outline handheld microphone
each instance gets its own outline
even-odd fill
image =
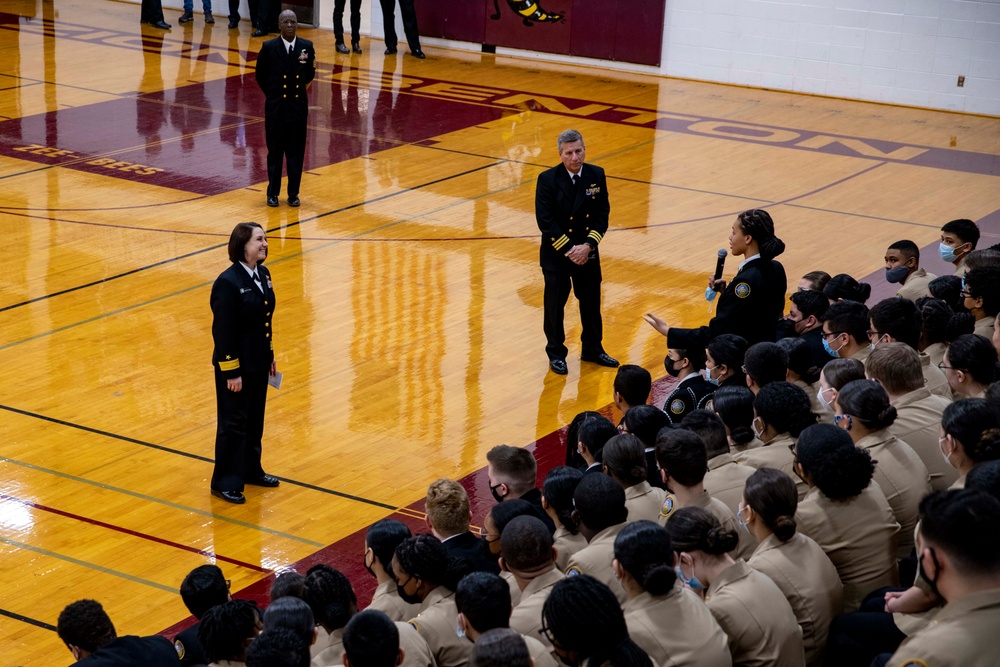
[[[720,249],[717,254],[717,261],[714,279],[716,282],[722,278],[725,260],[728,253],[725,249]],[[710,304],[714,300],[718,293],[712,288],[706,288],[705,297]]]

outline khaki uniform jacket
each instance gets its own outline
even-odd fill
[[[939,441],[941,421],[944,409],[952,402],[948,399],[932,395],[927,388],[921,388],[900,397],[892,403],[897,410],[897,420],[888,428],[891,433],[908,444],[915,451],[929,471],[931,487],[934,491],[945,490],[954,483],[958,476],[958,471],[945,461],[941,453]]]
[[[554,542],[554,547],[557,551],[556,562],[557,568],[562,572],[566,570],[571,556],[587,546],[587,542],[585,537],[581,533],[573,534],[563,526],[559,526],[553,534]]]
[[[657,521],[666,493],[663,489],[652,487],[647,480],[625,489],[626,505],[628,511],[627,522],[633,522],[641,520]]]
[[[317,625],[317,635],[316,642],[310,647],[311,661],[312,667],[324,667],[341,664],[343,653],[343,628],[337,629],[329,633],[321,626]]]
[[[659,518],[659,523],[664,526],[680,507],[696,507],[707,510],[717,518],[724,529],[735,531],[739,538],[738,544],[735,550],[729,553],[734,559],[741,558],[748,559],[756,547],[756,543],[749,531],[740,527],[733,512],[722,502],[712,497],[706,490],[694,497],[690,503],[682,506],[673,494],[667,494]]]
[[[438,667],[464,667],[468,662],[473,645],[466,638],[457,636],[457,610],[454,600],[454,593],[443,586],[439,586],[430,592],[421,605],[421,613],[408,622],[426,642]]]
[[[944,355],[947,349],[947,345],[944,343],[933,343],[922,351],[929,356],[931,364],[936,367],[939,363],[943,362]]]
[[[748,563],[754,569],[765,574],[776,584],[790,604],[802,630],[806,664],[812,667],[821,665],[831,623],[843,610],[843,587],[835,567],[819,545],[809,537],[797,532],[791,539],[784,543],[772,534],[761,543]]]
[[[863,365],[866,364],[867,359],[871,352],[870,344],[864,344],[859,350],[852,354],[850,358],[860,361]]]
[[[543,643],[549,645],[547,638],[541,633],[542,621],[542,609],[553,587],[566,576],[557,568],[549,572],[532,579],[521,593],[520,598],[520,603],[514,606],[510,619],[510,628],[526,636],[534,637]]]
[[[397,621],[395,624],[399,633],[399,646],[404,652],[404,659],[400,667],[436,667],[436,662],[426,642],[410,624]],[[325,645],[311,661],[312,667],[333,667],[342,665],[343,651],[343,645],[342,640],[343,628],[328,635],[320,626],[318,632],[317,642],[311,650],[324,641]],[[244,663],[233,663],[240,665]]]
[[[417,615],[420,610],[420,606],[403,601],[398,594],[396,582],[391,579],[377,585],[372,601],[366,609],[378,610],[384,612],[392,621],[407,621]]]
[[[924,269],[918,268],[917,270],[910,273],[906,279],[905,283],[901,285],[897,293],[898,296],[915,302],[918,298],[929,295],[929,283],[937,277],[936,275],[927,273]]]
[[[817,418],[817,423],[832,423],[833,419],[833,414],[830,410],[825,410],[818,397],[818,387],[814,384],[810,384],[800,379],[791,383],[802,389],[810,399],[811,411]]]
[[[508,571],[501,571],[499,576],[507,583],[510,590],[511,600],[512,606],[516,606],[520,601],[521,591],[513,574]]]
[[[919,356],[921,363],[921,368],[925,383],[925,387],[933,394],[952,400],[953,396],[951,388],[948,383],[947,379],[942,370],[935,365],[931,363],[930,355],[922,352]]]
[[[844,588],[844,612],[856,611],[867,594],[878,588],[898,585],[898,573],[896,555],[899,526],[885,497],[878,485],[873,483],[856,497],[843,501],[834,501],[827,497],[817,488],[812,488],[798,507],[795,518],[800,531],[817,542],[836,567]]]
[[[616,595],[621,603],[625,603],[625,593],[616,580],[612,567],[614,556],[613,547],[615,539],[627,522],[623,522],[609,527],[597,533],[589,542],[588,546],[575,554],[570,559],[566,572],[567,576],[582,574],[587,574],[606,584]]]
[[[218,662],[213,662],[209,663],[208,667],[245,667],[245,662],[237,661],[222,660]]]
[[[631,639],[647,653],[655,665],[662,667],[731,667],[732,663],[727,637],[703,601],[695,593],[677,583],[672,590],[664,595],[654,596],[647,592],[629,600],[623,606],[627,628]]]
[[[995,667],[1000,661],[998,654],[997,632],[1000,627],[1000,589],[990,589],[976,592],[946,605],[929,626],[904,641],[899,647],[888,663],[888,667]]]
[[[765,445],[762,441],[755,437],[747,445],[735,445],[730,440],[730,451],[738,460],[740,455],[748,450],[761,448]]]
[[[973,333],[984,337],[991,341],[994,333],[995,323],[995,317],[985,317],[975,321]]]
[[[740,560],[722,572],[708,588],[706,595],[706,605],[727,635],[734,665],[749,667],[804,667],[804,654],[801,631],[791,607],[778,587],[769,577],[751,568],[746,562]]]
[[[921,500],[931,492],[928,470],[920,458],[909,445],[897,438],[887,428],[860,439],[856,446],[869,451],[873,460],[877,463],[873,479],[879,486],[886,498],[900,527],[897,558],[906,558],[914,547],[914,531],[919,518],[918,506]]]
[[[756,468],[739,462],[729,452],[715,457],[708,461],[708,470],[703,481],[704,488],[711,496],[725,504],[735,515],[738,511],[746,481],[756,470]]]
[[[552,653],[552,649],[537,639],[531,636],[522,635],[528,649],[529,654],[534,662],[534,667],[558,667],[559,664]]]
[[[794,455],[788,447],[796,442],[787,432],[779,435],[769,443],[760,448],[745,451],[735,457],[738,461],[758,469],[766,467],[780,470],[789,475],[796,484],[800,500],[804,498],[809,488],[793,471]]]

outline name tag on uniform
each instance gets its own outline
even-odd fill
[[[240,288],[240,294],[243,294],[251,291],[251,288]]]

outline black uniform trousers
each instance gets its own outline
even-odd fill
[[[335,0],[333,15],[334,34],[337,43],[343,43],[344,39],[343,16],[345,8],[346,0]],[[350,0],[350,19],[352,39],[352,43],[356,43],[360,41],[361,6],[361,0]]]
[[[419,36],[416,15],[414,7],[414,0],[399,0],[400,9],[405,34],[410,50],[420,50]],[[380,0],[383,16],[383,21],[386,47],[392,49],[397,47],[398,40],[395,28],[395,8],[396,0]]]
[[[142,0],[141,5],[141,21],[152,23],[164,21],[164,17],[161,0]]]
[[[883,653],[893,654],[906,637],[896,626],[891,613],[885,612],[884,595],[890,591],[902,591],[907,589],[896,587],[885,587],[877,590],[868,595],[862,603],[858,612],[842,615],[834,619],[831,625],[828,642],[823,664],[833,667],[851,667],[856,666],[867,667]]]
[[[268,153],[267,158],[268,184],[267,197],[276,197],[280,195],[283,162],[287,167],[287,192],[289,198],[298,196],[303,168],[306,139],[306,119],[299,122],[283,121],[279,119],[272,119],[265,116],[265,136]]]
[[[267,370],[254,372],[242,371],[242,391],[234,392],[227,388],[227,380],[216,365],[215,376],[218,417],[215,450],[215,465],[210,488],[220,491],[243,491],[245,480],[257,480],[265,474],[261,466],[262,440],[269,372]]]
[[[582,327],[582,358],[595,358],[603,352],[602,340],[603,330],[600,306],[602,280],[599,260],[592,259],[583,265],[574,265],[567,271],[554,271],[543,269],[544,283],[544,320],[543,327],[547,342],[546,351],[549,359],[565,359],[568,351],[565,345],[564,311],[571,289],[578,300]]]

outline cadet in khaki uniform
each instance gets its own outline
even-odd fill
[[[523,635],[532,637],[547,644],[547,640],[541,632],[541,618],[542,608],[553,586],[565,576],[556,567],[552,536],[545,525],[535,517],[519,516],[510,521],[504,529],[501,538],[502,555],[500,562],[503,569],[514,578],[518,599],[510,616],[510,627]]]
[[[576,532],[571,531],[567,524],[577,526],[572,516],[573,508],[573,493],[583,474],[580,470],[566,466],[559,466],[549,471],[543,484],[541,502],[543,509],[556,526],[553,536],[556,553],[556,565],[560,572],[565,571],[570,556],[588,545],[586,539],[576,528]]]
[[[397,621],[394,622],[399,634],[399,647],[404,651],[404,657],[400,667],[436,667],[436,662],[427,643],[413,627],[407,623]],[[320,627],[316,645],[311,646],[311,652],[321,641],[325,642],[324,649],[314,656],[311,662],[311,667],[328,667],[339,666],[344,652],[343,645],[343,628],[322,637],[326,632]]]
[[[588,540],[588,546],[571,556],[566,572],[567,577],[586,573],[608,586],[616,595],[621,603],[625,600],[624,592],[616,583],[612,567],[614,539],[626,524],[625,492],[619,484],[604,474],[590,474],[583,477],[574,492],[574,502],[581,531]]]
[[[754,667],[802,667],[804,663],[802,633],[791,607],[779,588],[770,578],[753,569],[743,560],[734,561],[728,554],[737,544],[737,534],[723,529],[713,515],[702,509],[689,507],[680,509],[666,527],[678,557],[680,573],[686,584],[694,588],[706,588],[706,605],[727,636],[733,664]]]
[[[613,569],[629,599],[623,606],[629,637],[649,655],[654,664],[675,667],[730,667],[732,663],[727,637],[701,599],[678,582],[673,568],[675,556],[668,532],[653,522],[643,521],[628,524],[616,539]]]
[[[405,621],[416,616],[420,609],[419,605],[410,604],[403,601],[398,595],[396,581],[389,579],[378,584],[371,602],[367,608],[381,611],[395,621]]]
[[[843,610],[843,587],[834,565],[815,541],[797,532],[794,517],[798,501],[794,483],[785,473],[772,469],[762,469],[751,476],[746,485],[744,504],[740,517],[759,544],[748,564],[754,569],[770,577],[788,600],[802,630],[806,664],[812,667],[821,666],[830,624]]]
[[[454,599],[454,589],[459,579],[467,572],[455,570],[443,544],[431,535],[417,535],[402,542],[397,548],[392,560],[391,565],[399,583],[398,591],[405,602],[420,602],[420,613],[408,622],[426,642],[433,655],[438,667],[465,667],[471,652],[471,645],[466,639],[456,636],[457,611]]]
[[[722,502],[735,514],[740,504],[746,480],[756,469],[738,462],[730,451],[725,425],[719,416],[709,410],[698,410],[688,415],[680,428],[694,432],[702,441],[706,450],[708,470],[703,480],[703,486],[710,496]]]
[[[925,388],[917,352],[904,343],[884,343],[877,346],[870,357],[866,372],[866,377],[878,381],[888,395],[891,404],[896,410],[896,419],[888,428],[891,433],[910,446],[929,471],[931,487],[935,490],[946,490],[958,477],[957,472],[942,457],[939,442],[941,417],[951,400],[933,395]]]
[[[889,661],[890,667],[984,667],[997,665],[997,630],[1000,626],[1000,547],[1000,501],[994,496],[978,490],[954,490],[930,496],[921,503],[918,558],[924,573],[946,604],[930,625],[904,641]],[[970,540],[969,535],[975,535],[978,539]]]
[[[920,259],[919,247],[912,241],[908,240],[894,242],[885,252],[885,276],[888,283],[900,285],[896,295],[912,302],[921,297],[929,295],[929,283],[938,276],[929,274],[923,269],[919,267]]]
[[[898,585],[898,573],[896,559],[899,526],[879,486],[871,483],[875,467],[868,452],[857,448],[845,431],[833,425],[819,424],[804,430],[796,444],[797,472],[810,486],[810,491],[798,506],[795,518],[801,532],[816,541],[835,565],[844,587],[844,612],[856,611],[866,595],[879,588]]]
[[[410,530],[404,523],[391,519],[384,519],[371,524],[365,537],[364,565],[369,572],[378,582],[372,600],[367,608],[384,612],[392,621],[406,621],[419,614],[419,604],[411,604],[402,600],[398,594],[396,581],[388,571],[395,549],[402,541],[411,536]]]
[[[624,434],[610,438],[603,449],[603,471],[624,488],[629,522],[645,519],[654,521],[659,514],[665,496],[665,491],[651,486],[647,480],[647,470],[644,445],[636,435]]]
[[[738,527],[735,516],[724,503],[711,497],[704,487],[704,479],[707,467],[707,453],[701,440],[695,433],[683,430],[663,431],[657,440],[657,459],[666,486],[673,492],[666,496],[658,518],[660,525],[666,525],[677,510],[690,506],[705,509],[712,513],[727,530],[737,531]],[[749,558],[756,545],[751,535],[744,531],[738,531],[739,541],[732,555],[735,558]]]

